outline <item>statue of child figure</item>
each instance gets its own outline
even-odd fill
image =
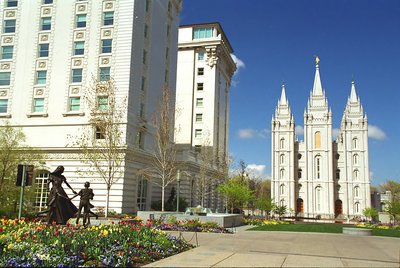
[[[96,217],[97,220],[99,216],[91,211],[91,208],[95,207],[90,203],[90,200],[93,200],[94,195],[93,191],[90,187],[90,183],[89,182],[85,182],[84,186],[85,188],[80,190],[78,193],[71,198],[72,199],[79,195],[80,196],[80,200],[79,207],[77,214],[76,224],[79,224],[79,219],[81,214],[82,208],[84,209],[83,220],[83,226],[86,226],[85,227],[90,224],[90,214],[91,214]]]

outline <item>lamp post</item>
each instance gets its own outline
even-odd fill
[[[179,207],[180,191],[180,171],[178,168],[177,175],[177,199],[176,212],[179,212]]]

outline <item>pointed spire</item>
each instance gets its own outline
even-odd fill
[[[319,69],[319,62],[320,60],[318,56],[316,56],[316,70],[314,82],[313,91],[312,91],[314,96],[317,95],[323,95],[322,86],[320,78]]]
[[[358,100],[356,92],[354,80],[352,82],[351,91],[350,98],[350,102],[358,102]]]
[[[285,90],[285,86],[286,85],[282,84],[282,90],[281,94],[280,103],[282,105],[286,105],[287,103],[286,95]]]

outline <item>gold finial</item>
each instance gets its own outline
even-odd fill
[[[316,65],[319,65],[319,62],[320,60],[318,56],[315,56]]]

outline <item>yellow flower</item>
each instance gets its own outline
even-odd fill
[[[9,245],[8,243],[7,249],[9,249],[9,250],[13,248],[13,244],[11,242]]]

